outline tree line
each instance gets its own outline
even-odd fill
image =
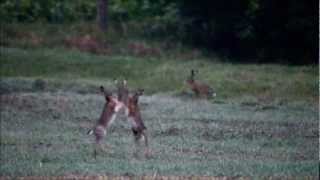
[[[18,22],[30,22],[41,21],[51,23],[69,23],[77,21],[96,21],[99,8],[105,11],[106,17],[102,18],[105,28],[111,22],[144,22],[147,26],[144,32],[147,37],[168,37],[175,41],[181,41],[196,47],[200,47],[234,59],[240,62],[275,62],[295,64],[301,64],[318,63],[319,48],[318,43],[318,13],[319,1],[313,0],[240,0],[160,0],[156,1],[150,0],[56,0],[3,0],[0,4],[1,23]]]

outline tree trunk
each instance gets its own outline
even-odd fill
[[[19,22],[21,19],[20,17],[21,13],[21,9],[20,11],[21,7],[20,9],[21,5],[21,1],[19,0],[15,0],[15,12],[16,10],[17,17],[16,17]]]
[[[97,0],[97,16],[98,24],[100,28],[102,31],[106,31],[108,26],[108,0]]]

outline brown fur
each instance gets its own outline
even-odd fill
[[[194,78],[194,70],[191,70],[191,75],[186,81],[188,85],[195,94],[199,97],[204,97],[208,98],[215,94],[212,88],[208,85],[199,81],[196,81]]]
[[[96,125],[93,130],[89,130],[88,134],[91,134],[91,132],[94,133],[95,137],[95,142],[98,147],[101,148],[101,141],[106,134],[106,130],[110,125],[112,123],[111,121],[115,119],[117,111],[124,105],[111,95],[111,93],[107,91],[105,91],[103,86],[101,86],[100,89],[103,94],[104,94],[106,102],[103,109],[102,113]],[[95,147],[94,155],[96,158],[97,150]]]
[[[146,149],[144,155],[149,156],[148,142],[148,138],[145,132],[146,128],[142,120],[139,106],[138,102],[139,100],[139,96],[143,95],[143,90],[136,91],[133,95],[129,96],[129,90],[127,89],[125,81],[118,86],[118,99],[114,98],[110,92],[104,90],[104,89],[101,85],[100,90],[104,94],[106,101],[101,115],[96,125],[93,129],[88,132],[88,134],[95,134],[95,140],[96,146],[94,153],[95,159],[97,154],[97,148],[102,149],[101,145],[101,141],[106,134],[106,130],[110,125],[112,120],[114,120],[117,112],[123,107],[127,109],[128,120],[132,126],[131,129],[132,130],[136,146],[136,147],[140,147],[139,141],[143,138]]]
[[[145,155],[147,156],[149,155],[148,142],[148,138],[145,131],[146,131],[146,127],[143,122],[141,116],[139,105],[138,106],[139,96],[141,96],[143,94],[143,90],[137,90],[130,98],[129,96],[128,113],[128,120],[134,122],[130,122],[132,125],[132,130],[135,140],[136,146],[139,146],[139,142],[142,138],[143,137],[144,138],[145,150]]]
[[[129,98],[129,92],[126,82],[126,80],[122,80],[124,81],[118,82],[120,83],[116,82],[117,86],[118,100],[125,104],[127,106],[128,106]]]

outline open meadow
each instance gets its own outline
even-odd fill
[[[314,66],[292,66],[269,64],[244,64],[224,63],[216,59],[178,59],[145,57],[96,55],[76,50],[68,50],[64,48],[37,48],[1,47],[1,143],[0,176],[79,175],[177,175],[243,176],[303,177],[307,176],[316,179],[319,175],[318,165],[319,161],[318,86],[318,68]],[[115,86],[112,81],[117,78],[127,78],[130,89],[144,88],[146,92],[141,98],[140,102],[142,117],[147,127],[152,154],[149,158],[132,156],[134,144],[130,128],[123,115],[118,116],[114,124],[108,130],[104,143],[111,147],[109,151],[98,155],[97,160],[92,157],[94,137],[85,133],[94,126],[102,111],[104,99],[98,92],[100,84],[115,92]],[[218,96],[207,100],[196,98],[186,86],[185,81],[192,68],[199,70],[198,78],[213,86]]]

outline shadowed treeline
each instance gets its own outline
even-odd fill
[[[318,63],[318,1],[314,0],[305,1],[297,0],[247,0],[243,1],[233,0],[220,1],[216,0],[201,0],[197,1],[187,0],[162,0],[156,1],[146,0],[124,1],[109,0],[104,8],[108,8],[106,20],[110,26],[117,26],[123,37],[130,36],[130,31],[139,27],[139,33],[146,39],[165,39],[175,42],[181,42],[204,50],[206,54],[217,53],[223,56],[231,57],[232,61],[245,62],[276,62],[294,64],[301,64]],[[82,21],[92,22],[96,20],[97,8],[97,1],[86,0],[72,1],[63,1],[19,0],[15,1],[5,0],[0,3],[0,13],[2,23],[17,22],[17,23],[44,22],[56,24],[67,24]]]

